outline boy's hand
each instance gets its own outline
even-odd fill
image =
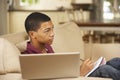
[[[89,71],[93,69],[94,65],[92,61],[89,59],[86,60],[81,64],[80,69],[80,76],[85,76]]]

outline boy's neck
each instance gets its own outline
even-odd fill
[[[41,51],[45,50],[45,44],[41,44],[36,42],[31,41],[30,44],[32,45],[37,49]]]

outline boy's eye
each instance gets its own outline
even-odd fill
[[[44,32],[51,32],[49,31],[53,30],[54,27],[50,28],[48,28],[44,29]]]
[[[45,29],[44,32],[49,32],[51,30],[49,29]]]

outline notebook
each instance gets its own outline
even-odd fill
[[[94,64],[94,68],[84,76],[87,77],[99,67],[99,66],[107,64],[106,63],[106,61],[104,57],[100,57]]]
[[[80,67],[80,53],[78,52],[69,52],[67,53],[61,53],[45,54],[23,54],[19,56],[21,69],[22,77],[24,79],[43,79],[58,78],[66,78],[79,77],[80,71],[79,73],[80,69],[79,71]]]

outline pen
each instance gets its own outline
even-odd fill
[[[83,61],[85,60],[80,58],[81,61]]]

